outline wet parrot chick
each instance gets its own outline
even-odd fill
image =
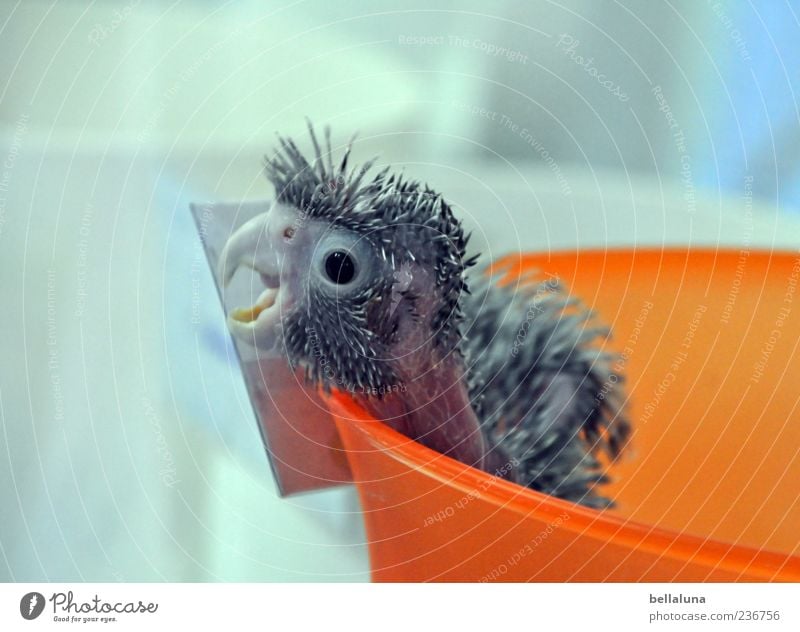
[[[373,174],[373,160],[360,167],[350,167],[350,145],[335,163],[328,128],[323,148],[309,124],[313,155],[309,161],[292,140],[279,137],[279,148],[266,160],[265,171],[276,192],[271,210],[250,220],[229,237],[220,259],[220,277],[227,284],[241,265],[255,269],[265,288],[252,307],[231,310],[227,325],[235,337],[263,351],[279,352],[315,386],[350,392],[371,414],[412,439],[467,464],[548,494],[596,507],[611,504],[596,488],[605,478],[599,456],[617,457],[630,431],[621,409],[620,378],[612,369],[615,358],[599,349],[607,333],[577,301],[567,297],[558,280],[549,277],[533,283],[500,285],[485,270],[474,269],[478,257],[466,258],[467,236],[444,198],[430,188],[384,169]]]

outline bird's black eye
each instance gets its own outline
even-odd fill
[[[337,250],[328,254],[325,260],[325,271],[329,279],[336,284],[343,285],[351,282],[355,276],[356,272],[355,264],[352,257],[346,251]]]

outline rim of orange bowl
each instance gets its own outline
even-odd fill
[[[510,509],[516,513],[549,521],[568,511],[571,518],[560,526],[585,537],[590,537],[686,562],[692,561],[716,569],[761,576],[772,581],[800,581],[800,556],[699,536],[622,517],[607,511],[593,509],[541,493],[504,480],[464,464],[413,441],[374,418],[346,393],[334,391],[329,394],[321,393],[337,422],[346,423],[365,436],[371,444],[391,457],[464,493],[481,489],[481,498],[487,499],[495,506]]]

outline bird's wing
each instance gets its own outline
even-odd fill
[[[502,285],[484,269],[473,274],[469,283],[471,293],[464,299],[465,325],[464,354],[466,358],[471,396],[490,442],[506,460],[519,463],[515,468],[517,482],[546,493],[592,506],[607,506],[611,502],[596,493],[595,484],[607,481],[598,455],[617,456],[629,435],[629,425],[621,406],[621,376],[615,370],[617,356],[603,349],[608,332],[580,302],[566,294],[557,278],[542,276]]]

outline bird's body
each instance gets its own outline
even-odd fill
[[[560,284],[550,278],[532,284],[499,286],[487,273],[466,274],[475,261],[464,256],[468,237],[442,197],[431,189],[383,171],[367,179],[369,167],[347,170],[349,147],[340,163],[334,166],[328,131],[324,153],[310,127],[316,158],[309,163],[291,140],[281,140],[281,149],[267,161],[266,171],[276,190],[276,202],[269,212],[250,221],[228,240],[220,261],[223,279],[228,281],[241,264],[258,270],[266,288],[251,308],[231,311],[228,323],[233,334],[260,349],[281,349],[292,366],[301,367],[312,384],[351,392],[373,415],[415,440],[463,462],[527,486],[590,506],[608,503],[593,490],[604,478],[595,454],[604,451],[616,457],[628,434],[628,425],[621,413],[614,387],[620,379],[611,369],[613,358],[597,348],[606,333],[575,300],[566,300]]]
[[[622,412],[621,395],[617,386],[622,379],[612,370],[616,357],[598,347],[608,334],[606,329],[595,324],[591,314],[577,300],[566,297],[560,280],[553,276],[526,278],[522,284],[500,284],[484,273],[470,283],[471,293],[463,303],[469,321],[463,346],[468,365],[469,390],[489,443],[500,455],[501,467],[511,460],[520,462],[513,470],[515,482],[560,497],[590,505],[603,506],[608,501],[595,493],[594,486],[605,481],[596,454],[603,453],[616,458],[630,433],[628,423]]]

